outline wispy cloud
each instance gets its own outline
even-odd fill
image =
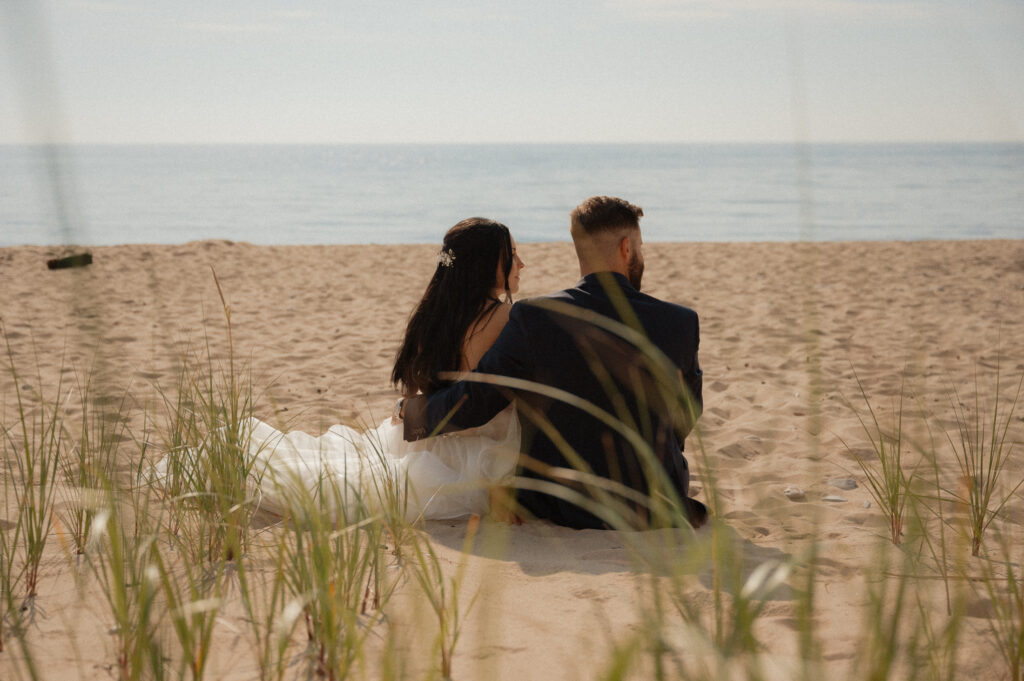
[[[255,13],[247,13],[249,20],[236,20],[236,15],[241,12],[218,11],[216,6],[186,13],[182,17],[179,11],[171,15],[167,4],[133,4],[117,0],[53,0],[58,8],[74,9],[83,14],[131,14],[141,17],[145,15],[151,18],[163,18],[166,25],[173,25],[189,31],[224,34],[252,34],[278,32],[291,25],[316,19],[322,15],[315,11],[303,9],[279,9]]]
[[[606,7],[640,18],[670,18],[695,20],[724,19],[743,14],[760,13],[792,12],[810,15],[917,15],[934,10],[943,4],[921,0],[606,0]]]
[[[261,23],[241,23],[219,22],[194,22],[184,24],[183,27],[188,30],[205,33],[234,34],[252,34],[277,32],[281,30],[281,26],[275,24]]]
[[[286,10],[275,10],[270,13],[275,18],[286,20],[299,20],[312,19],[320,16],[318,13],[311,10],[291,9]]]
[[[72,0],[67,6],[73,9],[84,10],[88,12],[103,13],[138,13],[141,7],[123,2],[118,2],[106,0]]]

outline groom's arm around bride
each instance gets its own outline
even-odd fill
[[[644,263],[639,223],[643,210],[620,199],[593,196],[572,212],[571,232],[583,277],[573,288],[515,304],[500,337],[480,361],[476,372],[537,384],[543,388],[521,384],[517,390],[473,380],[460,381],[425,398],[411,398],[405,406],[405,439],[425,437],[448,419],[446,429],[473,427],[487,422],[515,397],[523,431],[519,472],[524,481],[517,493],[518,504],[529,514],[571,527],[602,528],[622,521],[631,526],[662,525],[672,518],[684,518],[697,527],[707,519],[703,505],[688,498],[689,474],[682,444],[702,406],[702,376],[698,360],[699,324],[695,311],[640,293]],[[666,497],[675,513],[658,510]]]

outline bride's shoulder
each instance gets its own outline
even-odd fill
[[[501,330],[508,322],[511,308],[511,304],[502,302],[485,311],[475,322],[471,331],[471,336],[479,335],[496,337]]]
[[[506,303],[499,303],[483,313],[474,323],[467,335],[464,345],[464,370],[474,369],[486,350],[494,343],[501,331],[508,322],[511,305]]]
[[[511,309],[512,309],[512,303],[508,302],[502,302],[495,308],[493,316],[493,323],[498,323],[502,326],[508,322]]]

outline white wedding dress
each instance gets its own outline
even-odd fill
[[[337,424],[322,435],[313,436],[301,431],[283,432],[258,419],[250,418],[243,427],[257,493],[255,497],[260,510],[284,516],[289,508],[312,500],[334,515],[349,518],[358,504],[372,513],[397,498],[405,505],[405,519],[450,519],[488,511],[490,487],[507,482],[513,475],[519,453],[521,431],[514,405],[510,405],[483,426],[411,442],[404,441],[402,424],[388,418],[375,429],[363,431]],[[166,477],[168,460],[166,456],[154,469],[157,480]]]

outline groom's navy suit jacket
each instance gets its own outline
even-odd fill
[[[702,406],[702,373],[698,362],[699,320],[694,310],[657,299],[636,290],[619,274],[604,272],[586,276],[573,288],[514,304],[501,335],[480,361],[476,372],[526,380],[561,390],[586,400],[620,420],[631,424],[650,447],[695,525],[703,522],[703,506],[687,498],[690,474],[682,452],[684,440]],[[432,433],[450,416],[445,431],[483,425],[516,397],[523,434],[519,475],[540,480],[556,479],[586,494],[586,486],[569,482],[548,467],[577,468],[565,453],[567,446],[581,457],[592,472],[647,494],[649,470],[627,438],[579,407],[528,389],[513,390],[471,380],[456,382],[424,399],[415,397],[406,404],[405,439],[413,440]],[[519,489],[517,501],[534,516],[575,528],[599,528],[607,525],[600,518],[563,499],[535,490]],[[658,369],[651,370],[650,349],[639,337],[624,338],[594,323],[595,315],[633,327],[664,355]],[[689,410],[679,408],[678,393],[689,393]],[[679,391],[680,378],[687,391]]]

